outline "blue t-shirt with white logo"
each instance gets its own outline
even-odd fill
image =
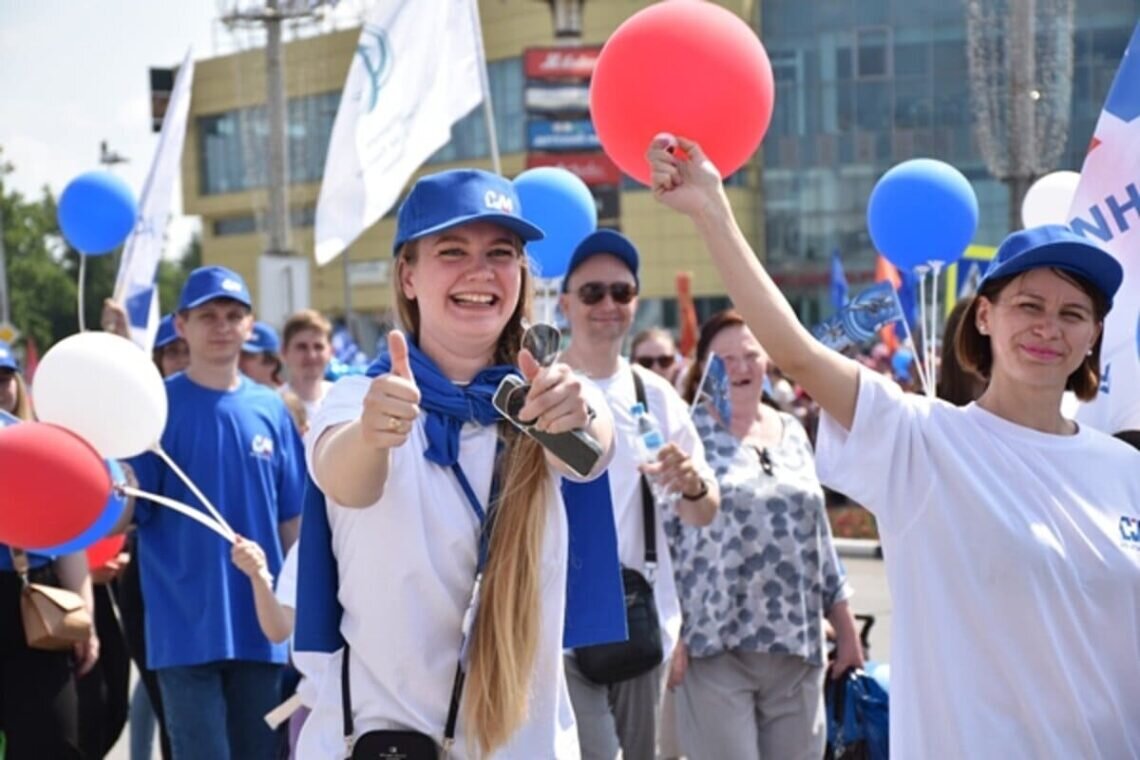
[[[161,447],[211,501],[237,534],[257,542],[265,550],[269,571],[276,577],[284,559],[277,526],[301,514],[304,468],[303,448],[290,414],[278,394],[244,377],[236,391],[219,391],[200,386],[181,373],[166,379],[169,413]],[[194,665],[223,660],[240,660],[280,663],[286,662],[286,646],[271,644],[258,625],[250,581],[231,561],[231,545],[215,532],[169,508],[139,500],[134,514],[138,527],[138,557],[144,601],[148,662],[152,668]],[[150,452],[132,460],[141,488],[187,504],[208,515],[207,510],[166,464]]]

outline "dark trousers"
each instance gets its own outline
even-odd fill
[[[156,673],[147,667],[145,639],[144,610],[135,544],[136,538],[131,534],[129,543],[132,559],[118,580],[118,594],[117,599],[128,651],[139,672],[141,681],[153,710],[159,730],[162,760],[170,760],[172,756],[169,738],[165,726],[162,698]]]
[[[115,745],[126,723],[129,707],[129,686],[130,662],[124,637],[112,599],[111,586],[98,584],[94,589],[96,631],[100,642],[99,658],[94,668],[77,681],[79,708],[79,734],[81,747],[90,760],[97,760],[106,756]]]
[[[77,760],[83,757],[78,743],[78,706],[74,677],[72,653],[68,652],[49,652],[27,647],[19,607],[21,584],[16,572],[0,572],[0,728],[6,735],[6,760]],[[33,582],[47,582],[52,579],[49,571],[33,571]]]

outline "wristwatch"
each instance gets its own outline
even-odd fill
[[[682,492],[681,495],[683,499],[696,502],[701,500],[707,496],[709,492],[709,488],[707,483],[703,478],[701,481],[701,487],[698,493],[691,495]]]

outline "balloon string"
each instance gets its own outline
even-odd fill
[[[934,261],[932,265],[933,272],[932,293],[931,298],[932,304],[931,317],[932,335],[938,335],[939,278],[943,265],[942,261]],[[930,375],[933,384],[936,388],[938,372],[938,353],[932,342],[931,352]],[[934,396],[933,389],[928,394]]]
[[[925,362],[923,357],[918,350],[906,315],[904,314],[901,321],[903,326],[904,336],[904,343],[911,353],[923,391],[929,396],[929,385],[924,366]]]
[[[156,444],[153,450],[160,456],[179,478],[203,504],[220,526],[224,528],[228,533],[227,537],[230,541],[234,540],[235,533],[232,528],[212,503],[200,490],[192,480],[186,475],[160,446]]]
[[[688,411],[689,416],[692,417],[701,399],[703,389],[712,365],[712,361],[715,356],[715,352],[709,351],[695,392],[694,397],[690,403]],[[726,420],[725,423],[730,422]]]
[[[121,485],[116,487],[127,495],[152,501],[160,505],[171,509],[197,522],[215,532],[230,543],[234,543],[235,538],[209,517],[183,503],[126,485]]]
[[[79,256],[78,285],[77,293],[78,305],[78,320],[79,332],[85,332],[85,316],[84,312],[85,304],[85,297],[84,297],[86,273],[86,256],[80,251]]]
[[[929,340],[928,314],[926,308],[926,279],[928,272],[928,267],[921,265],[913,269],[918,278],[919,314],[919,320],[922,336],[922,351],[916,355],[920,364],[924,367],[923,371],[929,381],[929,373],[927,365],[928,360]],[[928,396],[932,395],[930,385],[926,384],[925,391]]]

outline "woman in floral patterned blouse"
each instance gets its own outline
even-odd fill
[[[838,636],[833,676],[862,663],[862,654],[847,598],[851,595],[833,546],[810,442],[796,419],[761,402],[768,355],[736,312],[725,310],[703,325],[685,393],[690,402],[711,352],[725,361],[732,417],[723,420],[712,403],[698,403],[693,418],[721,487],[722,499],[718,516],[705,528],[667,524],[683,614],[682,641],[674,657],[669,686],[676,687],[678,730],[682,749],[691,760],[771,758],[816,760],[823,755],[826,736],[823,695],[825,661],[823,617],[829,618]]]

